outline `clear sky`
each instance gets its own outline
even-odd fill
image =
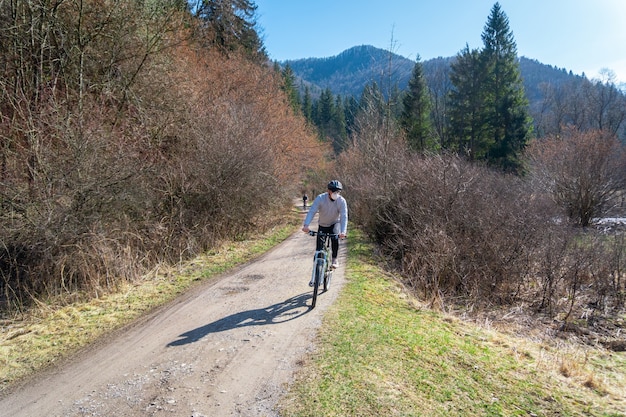
[[[271,59],[281,61],[289,59],[332,57],[353,46],[369,45],[388,50],[413,60],[419,55],[423,61],[433,58],[454,56],[467,45],[472,49],[483,47],[481,36],[495,0],[252,0],[257,6],[257,21],[264,44]],[[616,74],[616,83],[626,83],[626,0],[499,0],[500,7],[508,17],[519,55],[578,74],[584,73],[590,78],[599,78],[600,69],[610,69]]]

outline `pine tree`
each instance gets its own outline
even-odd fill
[[[493,7],[482,35],[484,46],[481,54],[486,71],[487,77],[485,88],[488,92],[486,103],[493,142],[488,157],[490,162],[508,171],[519,172],[521,168],[520,155],[529,140],[531,129],[530,118],[528,114],[528,102],[526,98],[520,72],[515,41],[509,27],[509,20],[497,2]]]
[[[519,173],[522,169],[520,155],[526,145],[531,133],[530,118],[528,114],[528,104],[523,88],[514,38],[509,28],[508,18],[501,9],[499,2],[494,4],[482,35],[484,47],[481,51],[465,49],[457,57],[456,61],[452,64],[450,78],[454,88],[450,95],[451,117],[450,123],[453,142],[458,150],[465,151],[471,159],[484,160],[507,171]]]
[[[408,91],[402,101],[402,110],[400,118],[400,124],[405,131],[409,147],[414,150],[420,150],[433,149],[435,145],[432,141],[430,114],[430,101],[426,82],[423,71],[423,67],[418,56],[408,86]]]
[[[295,114],[299,114],[301,105],[299,93],[296,87],[296,77],[290,65],[288,63],[283,69],[281,73],[283,81],[282,88],[286,95],[289,103]]]
[[[309,123],[313,123],[313,104],[310,92],[310,87],[309,89],[308,85],[304,87],[304,96],[302,102],[302,107],[301,105],[302,112],[305,118]]]
[[[251,0],[202,0],[196,11],[197,16],[206,22],[210,37],[210,41],[226,53],[242,49],[250,58],[263,61],[267,56],[261,40],[256,30],[256,22],[255,18],[257,6]]]

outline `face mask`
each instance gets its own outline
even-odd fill
[[[340,195],[338,192],[333,192],[335,193],[331,193],[331,198],[333,201],[337,200]]]

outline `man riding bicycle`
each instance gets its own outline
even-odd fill
[[[339,244],[338,238],[342,239],[346,237],[347,231],[348,213],[347,202],[340,194],[343,189],[342,184],[337,180],[333,180],[328,183],[327,192],[319,195],[315,198],[303,223],[302,231],[308,234],[310,224],[315,214],[319,212],[318,224],[319,226],[318,231],[338,235],[331,239],[332,262],[331,267],[334,269],[338,267],[337,257]],[[324,244],[324,237],[318,234],[316,250],[321,250]],[[312,287],[312,282],[308,284]]]

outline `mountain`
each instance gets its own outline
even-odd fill
[[[397,82],[400,88],[405,88],[414,66],[415,62],[396,54],[371,46],[363,45],[351,48],[334,57],[324,58],[310,58],[285,61],[281,65],[289,65],[299,78],[321,89],[330,88],[335,95],[350,96],[358,97],[366,84],[375,81],[380,85],[384,85],[384,77],[388,78],[390,73]]]
[[[391,86],[397,85],[398,89],[405,90],[416,62],[386,50],[367,45],[363,45],[350,48],[335,56],[326,58],[309,58],[284,61],[281,65],[289,65],[304,85],[309,85],[313,96],[322,89],[329,88],[335,95],[359,97],[366,83],[377,82],[383,91]],[[560,84],[575,79],[581,79],[585,77],[575,75],[570,71],[553,67],[525,57],[520,57],[520,70],[528,98],[531,103],[542,98],[540,87],[542,83]],[[434,80],[437,71],[447,70],[454,57],[439,57],[422,62],[425,76],[427,80]]]

